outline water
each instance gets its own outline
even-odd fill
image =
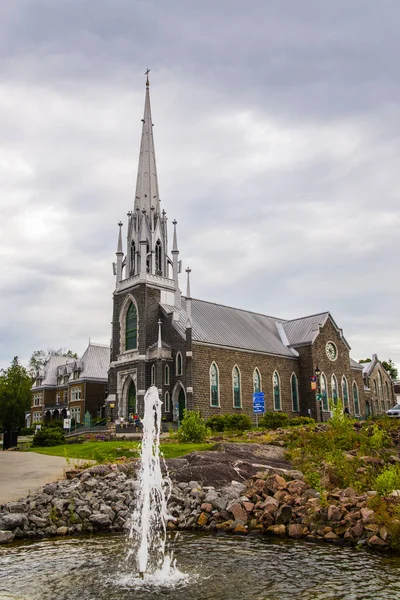
[[[155,600],[163,598],[174,600],[326,600],[398,600],[400,596],[400,584],[399,577],[400,557],[381,556],[370,552],[324,545],[316,545],[300,541],[278,540],[273,539],[184,533],[174,543],[174,551],[180,569],[187,574],[186,578],[174,584],[170,581],[167,585],[143,581],[139,584],[120,566],[125,550],[125,538],[121,535],[58,539],[53,541],[27,542],[0,547],[0,600]]]
[[[171,492],[171,482],[168,476],[163,478],[161,470],[160,459],[161,403],[156,386],[151,386],[146,394],[144,401],[145,409],[142,423],[143,429],[141,449],[141,464],[138,476],[138,494],[131,520],[126,561],[128,572],[126,582],[139,586],[149,583],[176,584],[180,581],[185,579],[185,575],[177,569],[171,551],[166,551],[166,527],[168,519],[167,503]]]

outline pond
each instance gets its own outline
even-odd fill
[[[58,539],[51,541],[24,542],[0,547],[0,600],[147,600],[160,598],[202,600],[369,600],[398,600],[400,596],[400,581],[399,577],[400,557],[383,556],[362,550],[325,545],[316,545],[304,542],[251,537],[200,535],[184,532],[174,542],[174,554],[179,570],[186,575],[176,583],[169,586],[141,582],[131,574],[129,566],[124,562],[125,540],[121,535]]]

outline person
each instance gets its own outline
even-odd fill
[[[138,415],[136,414],[135,413],[134,418],[135,431],[139,431],[140,427],[140,420]]]
[[[350,417],[350,412],[348,407],[346,406],[344,409],[344,415],[348,417]]]

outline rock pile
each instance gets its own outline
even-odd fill
[[[376,522],[374,511],[367,508],[368,494],[360,495],[350,488],[333,492],[323,499],[303,481],[302,474],[297,471],[282,471],[280,475],[275,468],[254,474],[247,482],[234,481],[219,488],[210,485],[202,486],[196,481],[182,481],[174,483],[169,501],[170,520],[168,524],[168,530],[226,531],[244,535],[264,534],[316,541],[321,540],[332,543],[365,545],[381,549],[390,548],[390,537],[386,529]],[[135,463],[92,467],[80,473],[71,473],[71,479],[46,485],[40,492],[31,494],[23,500],[6,504],[0,509],[0,543],[10,542],[16,539],[71,535],[101,531],[122,531],[129,526],[129,520],[136,493]]]

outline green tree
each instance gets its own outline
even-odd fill
[[[46,350],[35,350],[32,354],[29,363],[29,373],[31,377],[35,377],[36,371],[41,368],[49,361],[52,356],[64,356],[70,358],[77,359],[78,355],[72,351],[65,348],[61,348],[57,350],[50,348]]]
[[[361,359],[358,361],[360,365],[361,364],[367,363],[371,362],[371,358],[367,358],[365,359]]]
[[[390,357],[388,361],[381,361],[382,365],[388,373],[392,381],[397,381],[399,376],[397,367]]]
[[[18,357],[14,357],[9,368],[5,370],[1,369],[0,380],[0,427],[10,429],[14,429],[24,426],[25,418],[25,412],[30,409],[31,401],[31,379],[27,371],[19,362]]]

